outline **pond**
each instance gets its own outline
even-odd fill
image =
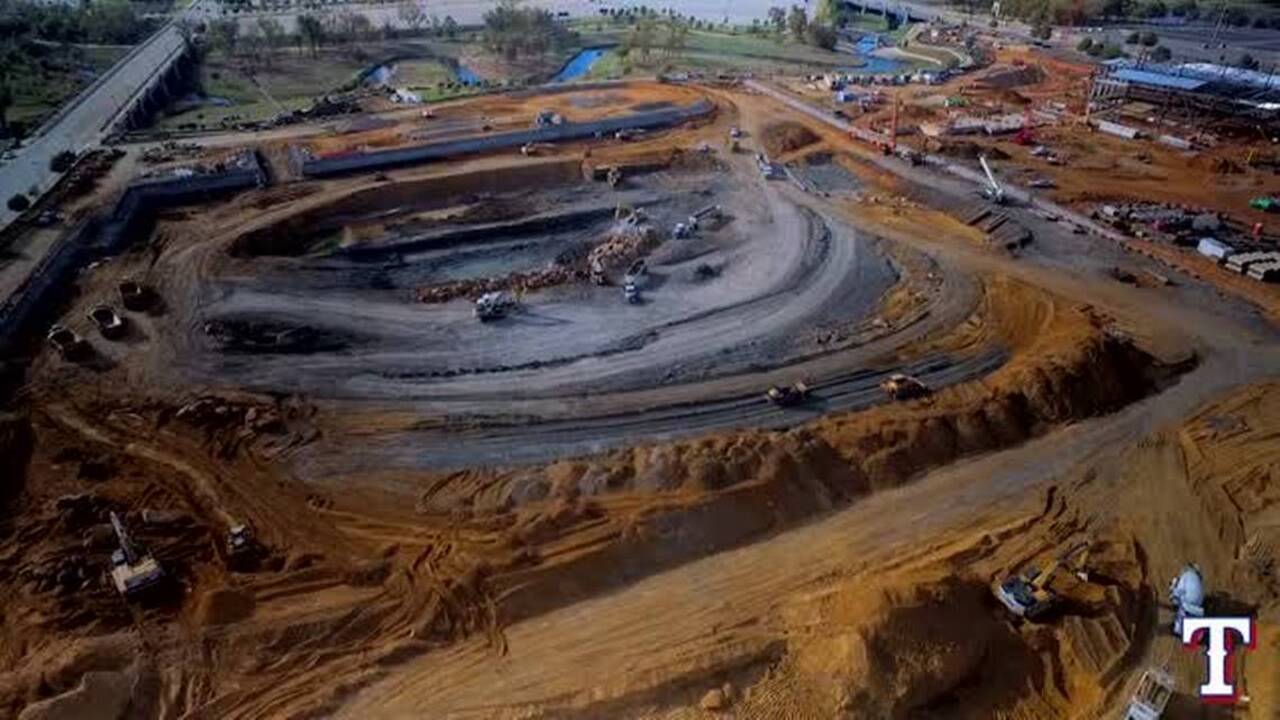
[[[587,48],[574,55],[555,76],[551,78],[550,83],[563,83],[584,76],[607,51],[607,48]]]
[[[863,62],[858,67],[850,70],[850,72],[864,74],[895,74],[905,72],[908,68],[908,64],[896,59],[878,57],[873,54],[881,45],[881,39],[879,35],[874,33],[868,33],[861,36],[854,45],[855,50],[854,54]]]

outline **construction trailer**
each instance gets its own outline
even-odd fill
[[[1271,261],[1273,262],[1256,263],[1250,266],[1246,276],[1252,279],[1263,282],[1280,282],[1280,261]]]
[[[1196,249],[1198,253],[1212,259],[1216,262],[1221,263],[1234,252],[1233,247],[1211,237],[1205,237],[1200,239]]]
[[[1245,275],[1254,264],[1269,264],[1280,260],[1280,252],[1272,251],[1250,251],[1252,252],[1237,253],[1227,257],[1225,267],[1233,272]]]

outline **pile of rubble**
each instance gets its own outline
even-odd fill
[[[204,149],[200,145],[193,143],[182,143],[175,141],[166,141],[160,145],[151,147],[144,151],[140,157],[144,164],[157,164],[169,162],[180,159],[188,159],[198,157]]]
[[[503,291],[525,292],[563,284],[585,276],[582,271],[566,265],[552,265],[544,269],[507,275],[499,277],[478,278],[453,281],[419,289],[416,297],[422,303],[443,303],[459,298],[476,299],[487,293]]]
[[[608,284],[616,282],[635,262],[647,255],[660,244],[661,240],[655,228],[646,222],[640,214],[633,214],[628,218],[615,223],[608,233],[604,242],[593,248],[586,257],[593,281],[599,284]]]

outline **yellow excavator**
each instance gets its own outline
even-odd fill
[[[1073,546],[1053,560],[1043,571],[1031,566],[1022,573],[1009,577],[994,590],[995,597],[1016,617],[1032,620],[1042,617],[1057,604],[1058,598],[1049,585],[1054,575],[1061,566],[1077,554],[1082,554],[1076,565],[1078,572],[1083,573],[1090,543],[1086,541]]]

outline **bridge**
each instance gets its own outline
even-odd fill
[[[7,208],[7,199],[16,193],[27,192],[34,188],[40,193],[49,190],[58,176],[49,169],[50,160],[59,153],[68,150],[79,153],[96,145],[112,132],[157,109],[163,95],[172,89],[180,68],[180,61],[187,52],[187,42],[177,20],[171,20],[149,38],[138,45],[42,125],[35,136],[26,141],[14,159],[0,166],[0,191],[4,191],[0,204],[0,228],[8,225],[18,215]]]

